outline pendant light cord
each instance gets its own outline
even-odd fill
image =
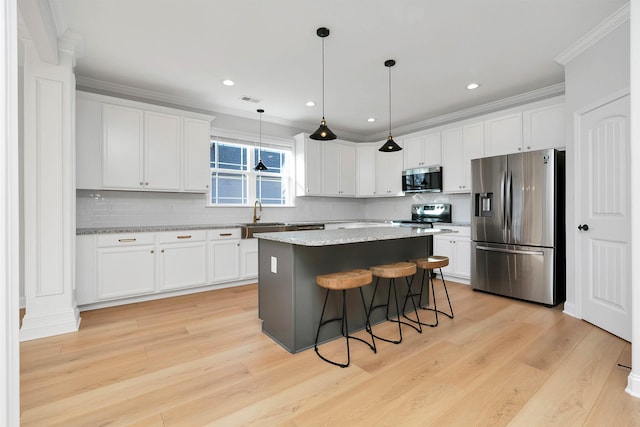
[[[389,135],[391,135],[391,68],[390,66],[388,67],[389,73]]]
[[[322,113],[323,119],[324,121],[325,113],[325,64],[324,43],[324,38],[325,37],[321,38],[322,42],[322,93]]]

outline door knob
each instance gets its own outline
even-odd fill
[[[584,225],[579,225],[578,228],[579,230],[584,231],[588,231],[589,227],[588,224],[582,224]]]

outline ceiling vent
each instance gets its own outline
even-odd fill
[[[259,99],[248,96],[242,96],[240,99],[243,101],[255,103],[258,103],[262,101]]]

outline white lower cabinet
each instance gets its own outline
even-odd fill
[[[252,238],[250,239],[242,239],[240,242],[240,279],[258,278],[258,238]]]
[[[470,279],[471,245],[470,236],[470,227],[446,226],[441,227],[458,231],[458,233],[446,234],[438,235],[434,236],[434,255],[447,256],[449,259],[449,265],[441,270],[445,276],[445,281],[449,276],[461,279],[468,282]]]
[[[76,298],[79,305],[97,304],[102,306],[111,305],[110,301],[130,299],[136,297],[145,297],[192,288],[257,278],[258,248],[257,239],[241,240],[241,228],[225,229],[85,235],[76,236]],[[247,242],[241,253],[240,247],[242,242]]]
[[[170,290],[203,285],[207,283],[207,254],[206,231],[199,230],[186,232],[167,232],[157,233],[159,256],[159,281],[161,290]]]
[[[220,230],[209,230],[208,244],[209,262],[209,282],[216,283],[240,279],[240,229],[222,229]]]
[[[145,233],[137,233],[133,234],[118,234],[98,236],[96,240],[95,281],[95,291],[93,296],[97,300],[111,299],[151,293],[156,290],[156,254],[153,235]]]

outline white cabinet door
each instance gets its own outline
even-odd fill
[[[103,187],[102,180],[102,142],[103,138],[102,121],[102,104],[95,100],[77,96],[76,99],[76,189],[100,189]]]
[[[348,145],[339,144],[338,147],[339,173],[339,187],[338,194],[341,196],[356,196],[356,147]]]
[[[443,192],[459,193],[470,192],[471,186],[471,159],[483,157],[484,153],[484,126],[483,122],[479,122],[459,127],[443,130],[442,135],[443,181]]]
[[[357,151],[356,163],[357,181],[357,186],[356,193],[358,197],[364,197],[375,196],[376,182],[376,167],[375,163],[377,147],[371,144],[359,144],[356,149]]]
[[[322,194],[328,196],[335,196],[339,195],[340,184],[339,167],[339,144],[332,142],[325,142],[321,145],[322,157],[322,163],[323,167],[321,172],[322,180]]]
[[[403,157],[402,151],[392,152],[392,153],[376,151],[375,154],[376,186],[376,196],[393,196],[402,195],[402,179]]]
[[[481,122],[463,126],[462,165],[462,171],[463,175],[462,188],[465,192],[470,192],[471,188],[471,160],[485,156],[484,143],[484,124]]]
[[[524,138],[524,150],[537,150],[551,148],[561,148],[565,147],[565,112],[564,103],[541,107],[530,110],[526,110],[523,114]]]
[[[464,175],[462,155],[463,154],[462,127],[448,129],[442,132],[442,139],[443,179],[443,191],[448,193],[455,192],[463,192]]]
[[[209,243],[209,255],[210,277],[209,281],[215,283],[240,279],[240,240],[221,240],[219,241],[213,241]]]
[[[206,268],[207,264],[206,249],[206,242],[192,242],[188,243],[166,244],[160,246],[160,288],[165,290],[198,286],[206,284],[207,280],[207,275]]]
[[[144,160],[143,125],[143,111],[136,109],[117,105],[103,104],[102,112],[103,122],[102,169],[103,173],[102,180],[103,187],[109,189],[142,189],[144,184],[143,164]]]
[[[210,181],[210,122],[203,120],[185,118],[183,122],[183,127],[184,181],[183,190],[190,192],[200,192],[204,193],[208,192]]]
[[[258,276],[258,238],[252,238],[250,239],[242,239],[240,242],[240,269],[241,271],[240,276],[242,279],[257,278]]]
[[[296,144],[296,195],[301,196],[322,195],[322,152],[321,145],[323,142],[310,139],[308,134],[299,134],[294,137]]]
[[[180,190],[181,184],[181,139],[182,129],[180,117],[154,112],[145,112],[145,126],[144,130],[145,140],[145,188],[155,190],[176,191]]]
[[[516,113],[490,119],[484,122],[485,134],[485,151],[487,156],[498,156],[502,154],[507,154],[516,153],[522,150],[522,113]]]
[[[445,276],[445,281],[448,275],[468,280],[470,279],[470,264],[471,254],[470,227],[450,226],[452,227],[446,227],[459,232],[455,234],[446,234],[434,236],[434,255],[447,256],[449,259],[449,265],[441,270]]]
[[[404,169],[408,169],[441,165],[442,161],[441,148],[441,136],[440,132],[434,132],[424,135],[407,137],[403,139],[404,165]]]
[[[111,299],[145,294],[154,292],[156,279],[155,256],[155,245],[137,245],[122,247],[103,247],[97,248],[96,260],[97,286],[96,296],[98,300]]]
[[[465,278],[470,279],[471,247],[471,242],[469,238],[458,237],[455,242],[454,256],[456,260],[455,265],[455,274],[461,277]]]

